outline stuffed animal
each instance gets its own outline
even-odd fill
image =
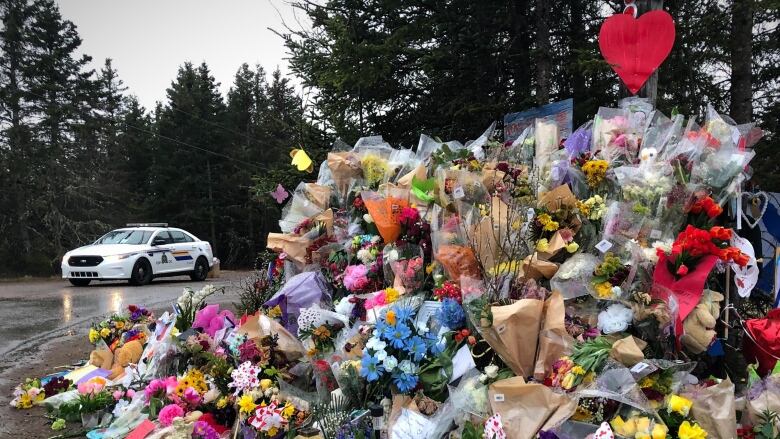
[[[709,290],[705,290],[698,304],[683,322],[684,332],[680,339],[681,343],[693,354],[698,354],[706,351],[712,342],[716,335],[715,327],[720,311],[720,303],[725,297],[717,292]]]
[[[143,346],[141,342],[137,340],[132,340],[119,347],[112,353],[107,350],[95,350],[90,353],[89,365],[90,364],[100,368],[112,371],[108,378],[112,380],[122,375],[126,366],[130,364],[136,363],[140,360],[143,350]]]

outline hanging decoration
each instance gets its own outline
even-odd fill
[[[282,183],[279,183],[274,191],[270,192],[270,195],[275,199],[278,204],[282,204],[289,196],[289,194],[281,184]]]
[[[308,155],[303,149],[292,149],[290,153],[292,160],[291,164],[295,166],[300,171],[305,171],[309,173],[313,172],[314,167],[312,159]]]
[[[645,13],[636,19],[636,5],[632,2],[628,2],[625,13],[612,15],[602,24],[599,35],[599,47],[604,58],[625,84],[632,94],[637,94],[644,84],[670,54],[675,38],[675,29],[674,22],[670,14],[661,10],[656,10]]]

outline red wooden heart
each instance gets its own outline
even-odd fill
[[[601,27],[599,37],[599,47],[604,58],[623,81],[632,93],[636,94],[646,81],[668,56],[673,46],[675,37],[675,29],[674,22],[670,14],[660,9],[643,14],[637,19],[627,14],[616,14],[605,20]]]

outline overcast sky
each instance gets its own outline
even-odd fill
[[[112,58],[120,77],[128,88],[128,92],[136,95],[144,106],[151,110],[156,101],[165,99],[165,91],[175,77],[178,66],[187,60],[197,64],[203,61],[207,62],[224,95],[229,88],[234,75],[241,63],[261,64],[269,74],[278,66],[283,73],[287,72],[285,49],[281,39],[267,28],[282,29],[283,20],[293,27],[297,26],[292,8],[283,0],[57,0],[63,17],[74,22],[83,41],[81,50],[94,58],[94,68],[101,66],[106,58]]]

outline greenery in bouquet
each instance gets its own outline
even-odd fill
[[[311,357],[326,354],[333,351],[335,348],[334,342],[339,333],[343,328],[343,324],[339,323],[332,324],[326,323],[316,326],[310,325],[304,328],[299,327],[299,337],[302,341],[311,340],[313,347],[306,353]]]
[[[345,289],[343,280],[344,276],[344,271],[349,262],[349,256],[347,252],[343,247],[339,247],[328,252],[328,256],[320,263],[322,268],[321,271],[330,284],[334,289],[334,300],[337,300],[344,296]]]
[[[560,388],[567,391],[571,391],[581,384],[592,381],[603,367],[612,348],[612,342],[607,338],[600,336],[574,345],[571,356],[564,356],[554,362],[552,366],[552,371],[545,381],[549,386]]]
[[[674,369],[670,368],[666,369],[659,369],[641,379],[638,384],[641,390],[647,399],[653,403],[659,404],[664,401],[667,396],[672,392],[673,379],[674,375]]]
[[[16,387],[13,392],[13,398],[10,403],[11,406],[18,409],[28,409],[42,402],[46,397],[45,389],[41,384],[41,380],[27,378],[24,382]]]
[[[689,411],[693,405],[693,401],[684,397],[674,394],[669,394],[666,399],[663,407],[658,413],[668,428],[668,439],[705,439],[707,435],[706,431],[693,420]]]
[[[189,288],[185,288],[183,293],[177,300],[175,306],[177,313],[177,317],[175,326],[181,333],[192,327],[195,318],[195,314],[206,305],[205,299],[217,292],[224,291],[224,288],[217,288],[211,285],[206,285],[197,292]]]
[[[448,145],[437,138],[437,142],[442,146],[432,154],[431,158],[434,168],[443,167],[449,169],[456,165],[458,169],[474,171],[479,171],[482,165],[470,150],[466,148],[452,150]]]
[[[612,399],[604,397],[581,397],[578,402],[577,408],[571,418],[576,421],[599,425],[603,422],[608,421],[615,415],[620,407],[620,403]]]
[[[611,252],[606,252],[602,261],[594,270],[591,282],[595,289],[598,298],[603,299],[610,299],[619,298],[623,293],[621,286],[628,276],[629,272],[629,267],[624,264],[618,256]]]
[[[263,308],[263,304],[269,300],[284,284],[284,259],[274,254],[274,258],[261,264],[262,270],[255,271],[249,276],[240,281],[237,286],[239,299],[239,303],[233,303],[239,314],[243,314],[252,315]]]
[[[112,315],[109,318],[91,326],[88,335],[90,343],[95,344],[102,340],[112,350],[127,342],[137,339],[144,341],[146,334],[138,329],[134,329],[135,325],[144,324],[148,325],[154,322],[154,317],[152,313],[145,308],[134,305],[129,305],[126,313]]]

